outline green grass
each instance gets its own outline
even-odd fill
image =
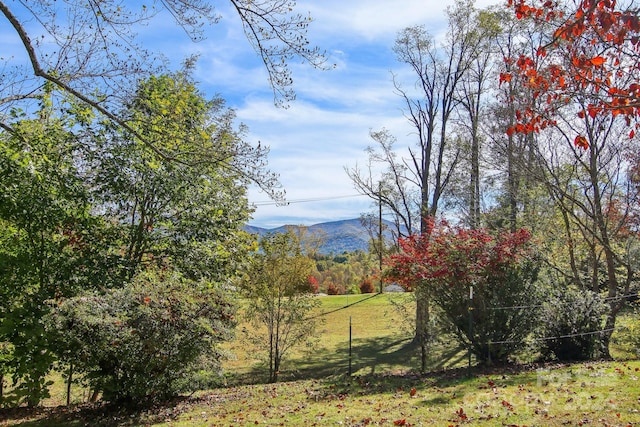
[[[482,373],[470,379],[452,372],[424,377],[410,376],[367,376],[326,381],[309,380],[273,385],[245,386],[206,394],[192,402],[188,410],[177,416],[171,426],[249,425],[253,424],[280,425],[338,425],[435,425],[451,425],[468,424],[476,426],[515,425],[540,425],[551,426],[588,424],[603,425],[624,425],[640,423],[640,414],[637,409],[639,387],[637,378],[640,362],[625,363],[599,363],[520,373],[499,371]],[[155,425],[168,425],[163,422]]]
[[[320,327],[320,340],[312,351],[298,351],[284,364],[279,384],[261,384],[264,374],[257,365],[253,350],[239,341],[230,347],[237,359],[226,365],[233,374],[229,379],[230,386],[199,393],[154,407],[135,410],[105,406],[76,405],[69,408],[57,407],[0,411],[0,426],[54,427],[63,426],[162,426],[309,425],[400,425],[547,426],[584,425],[615,426],[640,425],[640,361],[634,360],[563,365],[502,367],[491,370],[474,369],[470,378],[466,367],[466,353],[451,343],[440,343],[430,356],[432,373],[423,375],[415,373],[418,363],[418,350],[411,345],[410,322],[403,328],[406,316],[396,306],[412,307],[409,295],[384,295],[372,297],[364,295],[324,297],[317,316],[326,320]],[[54,398],[45,403],[52,405],[64,403],[64,388],[56,386]],[[351,319],[353,377],[346,376],[349,363],[349,323]],[[76,387],[75,401],[83,400],[87,393]],[[623,325],[636,324],[635,316],[621,319]],[[615,352],[614,356],[630,357],[630,353]]]
[[[412,343],[413,311],[412,296],[407,294],[371,294],[367,295],[346,295],[321,297],[322,304],[313,317],[319,322],[318,340],[313,347],[292,353],[283,363],[280,377],[283,381],[305,378],[324,378],[328,376],[348,373],[349,365],[349,337],[351,328],[351,368],[353,374],[371,374],[385,372],[405,372],[419,367],[419,351]],[[265,370],[256,357],[256,351],[240,339],[228,347],[235,359],[225,364],[227,370],[233,374],[229,380],[230,384],[257,382],[263,382],[265,378]],[[439,369],[458,366],[465,363],[466,352],[452,342],[439,344],[430,355],[431,369]]]
[[[451,370],[429,375],[366,375],[350,378],[339,376],[322,379],[310,379],[274,384],[244,385],[213,390],[141,411],[127,411],[120,408],[102,407],[95,409],[74,408],[68,411],[60,409],[35,412],[17,411],[0,425],[47,426],[160,426],[185,427],[189,426],[296,425],[415,425],[529,426],[533,425],[554,426],[578,425],[623,426],[640,424],[640,413],[638,409],[640,361],[602,362],[559,366],[528,370],[505,369],[475,372],[472,378],[467,378],[465,369]]]

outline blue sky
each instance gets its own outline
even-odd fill
[[[206,29],[204,40],[194,44],[175,24],[168,14],[159,17],[138,31],[144,46],[153,51],[160,51],[176,65],[192,53],[200,56],[194,76],[207,96],[221,95],[237,113],[238,121],[248,125],[248,140],[270,147],[269,168],[278,174],[290,204],[278,207],[256,188],[250,188],[249,198],[257,207],[250,224],[268,228],[289,224],[309,225],[320,222],[354,218],[375,209],[370,199],[358,195],[345,171],[345,167],[365,164],[367,157],[365,150],[372,142],[369,136],[370,130],[389,129],[396,137],[400,146],[413,144],[412,130],[402,113],[402,99],[394,93],[391,77],[392,71],[409,85],[414,79],[396,60],[392,48],[397,32],[408,26],[423,25],[436,37],[446,29],[445,8],[455,0],[298,0],[296,11],[305,14],[309,12],[314,19],[309,29],[309,41],[327,51],[329,62],[336,65],[334,69],[324,72],[296,62],[291,63],[297,99],[286,109],[276,107],[263,64],[247,42],[238,18],[227,2],[219,1],[217,11],[223,17],[218,24]],[[0,38],[6,50],[19,42],[3,20],[0,26]],[[478,0],[476,6],[482,7],[500,0]]]
[[[446,1],[418,0],[318,0],[298,1],[298,12],[310,12],[314,20],[309,31],[309,40],[327,51],[330,62],[337,66],[329,71],[315,70],[306,65],[292,64],[297,100],[287,109],[275,108],[264,69],[244,39],[236,17],[221,10],[223,19],[208,40],[191,47],[201,50],[201,58],[196,75],[204,90],[219,92],[237,112],[239,119],[249,126],[249,137],[271,147],[269,165],[277,173],[291,203],[285,206],[275,206],[266,196],[255,189],[250,190],[250,201],[258,204],[251,224],[268,228],[289,224],[306,224],[359,217],[361,213],[373,211],[371,200],[357,194],[343,168],[366,163],[365,149],[372,143],[369,130],[390,129],[398,139],[399,144],[409,145],[412,141],[411,130],[402,114],[402,100],[393,91],[391,72],[402,74],[403,70],[391,49],[397,32],[408,26],[423,24],[435,35],[444,31]]]

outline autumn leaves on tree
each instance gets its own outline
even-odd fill
[[[628,137],[633,138],[639,126],[637,118],[640,114],[640,85],[638,79],[640,72],[640,19],[632,5],[627,8],[622,7],[614,0],[582,0],[573,10],[567,9],[564,3],[553,1],[517,1],[509,0],[508,4],[519,19],[531,19],[542,25],[550,25],[555,28],[547,39],[542,40],[535,54],[531,56],[522,55],[517,58],[505,58],[505,61],[515,63],[514,71],[500,74],[500,81],[504,83],[518,78],[522,86],[530,90],[539,107],[531,106],[518,112],[518,121],[508,132],[535,132],[556,123],[556,114],[561,106],[580,100],[576,113],[579,118],[602,116],[623,116],[627,126],[631,127]],[[590,146],[589,135],[580,133],[574,136],[574,145],[585,150]]]

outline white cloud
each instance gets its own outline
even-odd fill
[[[348,112],[337,111],[332,104],[322,107],[306,102],[297,102],[288,109],[278,109],[266,100],[254,100],[238,111],[238,118],[249,124],[251,137],[270,147],[270,168],[280,174],[280,180],[287,193],[287,199],[293,201],[313,199],[313,201],[294,203],[284,206],[260,205],[255,213],[253,224],[274,226],[274,222],[287,223],[302,223],[309,225],[318,222],[357,217],[362,213],[369,210],[370,202],[366,197],[358,197],[344,169],[366,161],[365,148],[372,143],[369,137],[369,130],[387,127],[401,132],[406,131],[405,121],[397,112],[373,109],[360,111],[356,108]],[[266,196],[253,189],[250,194],[251,202],[264,202]]]
[[[249,126],[248,139],[272,147],[269,159],[271,169],[279,174],[288,197],[293,203],[280,207],[266,204],[258,207],[253,224],[274,227],[285,223],[304,224],[357,217],[361,212],[371,211],[371,201],[364,197],[358,197],[343,168],[366,163],[365,147],[372,144],[368,131],[387,128],[398,138],[400,145],[412,142],[411,130],[402,114],[402,100],[394,93],[390,71],[401,72],[391,48],[397,32],[408,26],[424,24],[433,35],[446,27],[444,8],[454,0],[298,0],[297,11],[304,14],[309,11],[314,19],[309,28],[309,41],[327,50],[331,63],[337,64],[334,70],[320,71],[294,61],[290,63],[298,99],[287,109],[276,108],[264,66],[247,41],[237,16],[223,3],[217,11],[223,16],[219,23],[206,30],[206,40],[193,44],[168,14],[160,16],[149,25],[138,30],[144,45],[152,51],[161,52],[177,67],[184,58],[192,54],[201,55],[194,75],[208,96],[219,94],[238,112],[238,119]],[[265,202],[266,196],[252,187],[249,194],[251,202]],[[498,0],[482,0],[477,6],[482,6]],[[5,39],[4,30],[0,29],[0,40]]]
[[[424,24],[433,35],[442,32],[446,26],[445,8],[454,1],[412,0],[325,0],[321,1],[303,0],[298,2],[298,12],[310,11],[314,20],[310,28],[310,41],[325,48],[336,67],[333,71],[322,72],[293,64],[294,80],[298,100],[285,110],[273,108],[272,100],[257,92],[245,97],[238,110],[238,117],[250,127],[251,137],[271,147],[270,167],[277,172],[290,200],[315,200],[283,206],[260,205],[254,215],[253,224],[272,227],[284,224],[305,224],[356,217],[373,209],[371,201],[365,197],[352,197],[357,193],[343,168],[366,164],[365,148],[373,143],[368,132],[386,127],[397,137],[399,146],[413,144],[412,130],[402,112],[402,99],[394,93],[390,71],[402,72],[391,49],[397,32],[408,26]],[[252,190],[249,199],[255,202],[265,201],[265,195]],[[482,0],[477,6],[484,6],[496,0]]]
[[[445,7],[448,2],[429,0],[401,0],[397,1],[383,0],[325,0],[321,2],[306,0],[298,3],[299,10],[309,10],[314,19],[312,34],[322,34],[331,39],[343,37],[362,39],[368,41],[393,38],[398,31],[407,26],[423,24],[434,28],[442,25]]]

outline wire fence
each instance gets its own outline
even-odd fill
[[[576,332],[576,333],[547,337],[539,337],[530,339],[535,342],[540,342],[563,339],[608,333],[613,332],[616,328],[609,328],[607,329],[603,329],[585,332]],[[545,304],[532,304],[530,305],[502,306],[496,307],[488,307],[487,310],[505,310],[536,309],[545,307]],[[637,293],[630,293],[632,294],[618,295],[601,299],[604,302],[618,301],[625,300],[629,300],[633,298],[638,298],[639,294]],[[510,340],[504,340],[500,341],[491,341],[487,342],[488,345],[501,344],[516,344],[522,341]]]
[[[603,329],[585,332],[579,332],[555,336],[545,337],[539,337],[529,338],[534,342],[540,342],[564,339],[608,333],[616,330],[614,328]],[[311,320],[326,316],[349,308],[382,295],[381,291],[368,297],[325,312],[320,313],[314,316],[307,318]],[[489,310],[513,310],[532,309],[543,308],[546,304],[533,304],[529,305],[501,306],[486,308]],[[612,297],[603,298],[603,302],[607,302],[617,300],[628,300],[632,298],[638,298],[639,293],[632,293],[630,294],[620,295]],[[486,345],[517,344],[522,340],[502,340],[500,341],[488,341]]]
[[[563,339],[576,337],[593,335],[610,332],[614,332],[615,328],[610,328],[594,331],[585,332],[569,334],[551,337],[544,337],[534,338],[531,340],[535,342],[537,341],[539,342],[559,339]],[[488,345],[501,344],[515,344],[520,343],[520,341],[508,340],[502,341],[488,341],[487,343]]]
[[[487,310],[501,310],[522,309],[526,309],[541,308],[545,306],[544,304],[533,304],[531,305],[504,306],[492,307],[488,307]],[[602,301],[605,302],[627,300],[632,298],[636,298],[640,295],[637,293],[629,294],[618,296],[603,298]]]

